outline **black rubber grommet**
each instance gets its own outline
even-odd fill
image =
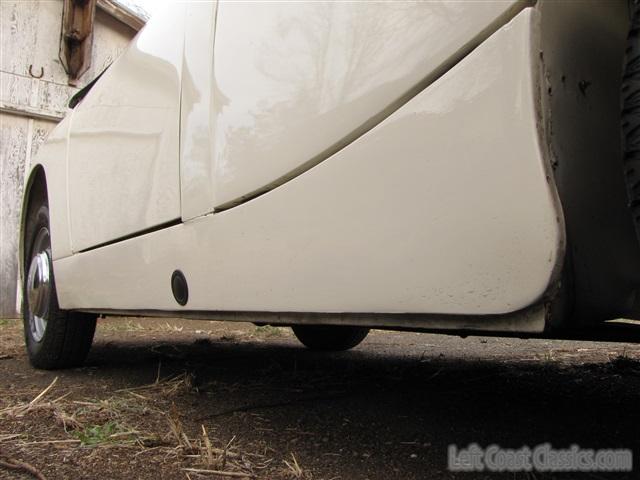
[[[182,306],[186,305],[188,301],[188,285],[185,277],[183,273],[179,270],[175,270],[171,277],[171,287],[173,295],[178,304]]]

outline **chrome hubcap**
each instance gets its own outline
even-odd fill
[[[51,270],[50,265],[50,255],[48,245],[48,232],[43,228],[39,233],[34,244],[34,252],[38,252],[33,255],[27,276],[26,293],[29,311],[29,324],[32,338],[39,343],[44,335],[49,314],[49,308],[52,292],[52,288],[50,275]]]

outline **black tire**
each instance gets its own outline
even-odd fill
[[[640,242],[640,6],[638,0],[632,0],[630,4],[630,27],[625,55],[621,93],[622,112],[621,121],[624,170],[624,175],[626,183],[630,209],[638,238]]]
[[[301,343],[310,349],[324,351],[343,351],[353,348],[362,342],[366,337],[369,331],[369,328],[348,326],[316,325],[296,325],[291,327],[295,335]]]
[[[92,343],[96,325],[96,315],[73,312],[67,312],[59,309],[52,266],[49,230],[49,212],[46,200],[35,198],[30,203],[26,218],[24,244],[24,260],[23,301],[22,305],[25,341],[30,362],[34,367],[44,369],[55,369],[79,366],[84,362]],[[33,285],[38,284],[38,274],[30,275],[32,263],[38,254],[43,266],[38,272],[48,272],[48,288],[44,289],[47,293],[37,297],[37,301],[29,300],[29,281]],[[32,312],[31,302],[38,311],[39,322],[35,321],[36,315]]]

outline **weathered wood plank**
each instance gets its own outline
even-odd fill
[[[0,71],[0,107],[12,113],[24,112],[25,115],[43,118],[58,119],[63,118],[67,111],[67,105],[69,98],[78,90],[68,86],[39,80]]]
[[[69,84],[76,86],[79,79],[88,69],[91,63],[92,55],[94,24],[96,5],[96,0],[64,0],[62,24],[62,33],[60,39],[60,58],[69,78]]]
[[[0,113],[0,180],[3,184],[0,193],[0,317],[15,317],[16,285],[18,266],[17,253],[18,249],[17,226],[20,213],[26,155],[28,140],[27,132],[29,120],[25,118]]]
[[[36,77],[42,75],[42,80],[63,85],[68,85],[68,79],[59,58],[60,25],[62,12],[62,1],[5,1],[0,3],[0,27],[3,33],[2,44],[3,55],[0,56],[0,71],[30,78],[29,68]],[[80,88],[93,79],[122,52],[137,31],[122,23],[100,9],[96,13],[94,39],[91,67],[80,79],[78,86]]]

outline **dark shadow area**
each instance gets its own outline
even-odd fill
[[[632,449],[640,462],[640,361],[618,356],[608,361],[566,362],[544,357],[544,348],[527,346],[542,352],[537,360],[523,359],[514,338],[513,359],[474,352],[467,340],[438,336],[455,346],[450,354],[418,345],[368,342],[350,352],[329,354],[309,352],[287,338],[261,342],[183,338],[178,334],[172,339],[128,339],[115,342],[98,341],[90,354],[87,367],[67,373],[69,379],[86,383],[87,375],[98,376],[114,389],[135,387],[155,381],[160,367],[161,377],[187,372],[192,375],[192,389],[174,400],[186,422],[197,428],[202,423],[222,436],[226,433],[243,440],[259,438],[276,451],[296,451],[300,461],[320,474],[319,478],[638,478],[638,472],[624,474],[586,473],[452,473],[447,470],[447,446],[463,448],[474,442],[485,448],[494,443],[508,449],[550,443],[555,448],[567,448],[576,443],[582,448]]]

